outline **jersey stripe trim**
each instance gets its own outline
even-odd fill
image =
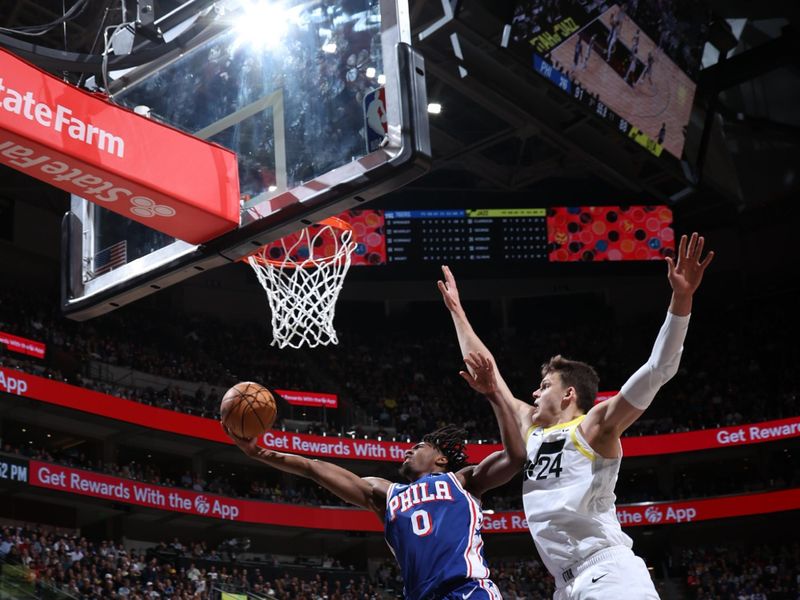
[[[467,571],[466,573],[467,577],[472,578],[473,574],[472,563],[470,559],[470,554],[473,538],[473,533],[477,525],[476,515],[471,501],[467,493],[463,488],[455,475],[448,471],[446,474],[456,487],[456,489],[460,491],[465,495],[470,513],[469,539],[467,542],[463,556],[466,564]]]
[[[468,504],[470,515],[470,527],[465,551],[463,555],[467,566],[467,577],[472,578],[476,578],[489,577],[488,569],[485,565],[480,552],[483,545],[483,541],[478,531],[479,513],[481,510],[480,504],[474,496],[465,490],[455,474],[451,472],[447,472],[446,474],[457,488],[464,496]],[[476,534],[479,542],[475,544]]]
[[[390,500],[394,489],[397,484],[395,483],[390,483],[390,485],[387,491],[386,498],[386,504],[385,508],[389,509],[388,508]]]
[[[384,527],[384,539],[392,554],[396,561],[397,559],[397,555],[391,543],[387,534],[389,522],[388,515],[386,517]],[[391,483],[388,489],[386,499],[386,510],[388,511],[389,500],[391,499],[392,493],[397,483]]]
[[[589,447],[585,446],[582,440],[582,435],[580,440],[578,435],[578,425],[576,425],[570,429],[570,437],[576,449],[583,455],[591,461],[595,461],[596,457],[595,453]]]
[[[502,597],[494,584],[493,586],[488,579],[480,579],[476,580],[480,588],[486,591],[490,599],[495,600],[502,600]]]
[[[546,434],[557,429],[567,428],[575,424],[579,424],[585,417],[585,414],[571,420],[567,422],[556,424],[552,426],[548,427],[543,430],[543,433]]]

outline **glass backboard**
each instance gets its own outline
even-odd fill
[[[348,0],[291,2],[232,2],[215,6],[212,24],[192,47],[130,72],[111,74],[108,87],[117,103],[237,152],[241,195],[239,229],[198,246],[170,237],[74,196],[63,227],[65,260],[62,307],[71,318],[84,319],[101,314],[195,274],[242,258],[258,247],[305,226],[396,189],[427,171],[430,157],[423,61],[410,47],[407,0]],[[186,26],[179,26],[164,36],[177,35]]]

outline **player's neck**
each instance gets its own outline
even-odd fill
[[[586,414],[575,405],[570,405],[566,410],[562,412],[557,423],[565,423],[570,422]]]
[[[546,429],[560,424],[567,423],[586,414],[575,405],[569,407],[565,410],[557,414],[556,417],[545,423],[543,422],[538,422],[534,424]]]
[[[440,471],[433,470],[425,472],[414,475],[412,475],[413,479],[410,480],[410,483],[413,483],[421,479],[430,475],[443,473],[446,471]]]

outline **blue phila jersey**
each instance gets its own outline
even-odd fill
[[[489,570],[483,557],[483,541],[480,533],[483,517],[479,502],[463,488],[454,473],[435,473],[424,476],[411,484],[392,484],[388,490],[385,523],[386,539],[400,566],[405,585],[404,594],[407,600],[419,600],[441,596],[461,582],[471,579],[484,579],[489,577]]]

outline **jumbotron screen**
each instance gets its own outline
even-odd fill
[[[674,233],[672,227],[672,211],[666,206],[579,206],[575,207],[390,210],[350,210],[337,216],[352,226],[354,239],[358,244],[352,259],[352,265],[388,265],[457,262],[484,263],[534,262],[547,263],[576,262],[636,261],[661,259],[674,254]],[[270,246],[270,258],[281,259],[280,243],[275,242]],[[332,249],[322,246],[315,251],[322,255],[332,253]]]
[[[511,25],[509,48],[537,72],[590,108],[601,118],[612,121],[621,133],[628,136],[657,156],[665,150],[679,159],[682,154],[696,87],[695,82],[708,32],[709,14],[704,4],[693,0],[628,0],[621,2],[566,0],[525,0],[517,3]]]

